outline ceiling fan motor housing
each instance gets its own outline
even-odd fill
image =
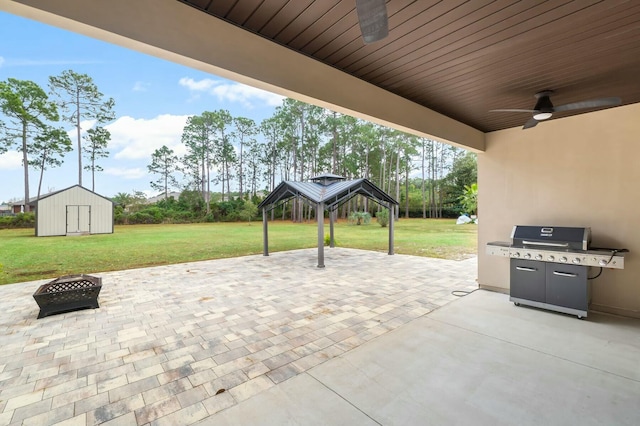
[[[548,91],[543,91],[536,94],[535,97],[538,99],[534,108],[535,111],[543,112],[548,113],[554,113],[554,108],[549,96],[553,95],[553,91],[547,90]]]
[[[363,39],[365,44],[376,42],[388,36],[388,18],[385,0],[356,0],[356,9]]]

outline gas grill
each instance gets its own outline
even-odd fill
[[[591,229],[587,227],[514,226],[510,242],[491,242],[487,244],[487,254],[510,258],[510,300],[517,305],[527,305],[575,315],[580,319],[587,316],[590,299],[590,280],[599,276],[599,274],[592,278],[588,278],[589,267],[624,269],[624,249],[608,249],[591,247]]]

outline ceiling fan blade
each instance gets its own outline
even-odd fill
[[[605,98],[596,99],[573,103],[558,106],[553,109],[554,112],[558,112],[574,110],[582,109],[595,108],[606,106],[616,106],[621,104],[621,98],[617,97],[611,97]]]
[[[388,18],[385,0],[356,0],[356,8],[360,27],[363,39],[366,44],[376,42],[388,36]]]
[[[526,129],[534,127],[538,124],[538,120],[532,118],[526,122],[523,127],[523,130]]]
[[[534,113],[538,112],[537,110],[521,109],[494,109],[489,111],[490,112],[521,112]]]

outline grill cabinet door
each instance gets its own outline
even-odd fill
[[[546,303],[558,306],[566,307],[584,311],[588,309],[587,266],[568,265],[549,263],[546,269]]]
[[[545,279],[545,264],[537,261],[517,259],[510,259],[510,296],[516,298],[544,303],[546,290]]]

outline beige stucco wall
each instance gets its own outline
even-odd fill
[[[509,291],[509,259],[485,255],[485,244],[490,241],[508,241],[512,226],[516,224],[570,226],[590,226],[592,230],[592,246],[628,248],[624,270],[605,270],[599,278],[592,281],[592,309],[640,317],[640,264],[637,260],[640,248],[640,103],[546,122],[526,131],[516,128],[487,134],[486,152],[478,154],[479,206],[479,285]]]

